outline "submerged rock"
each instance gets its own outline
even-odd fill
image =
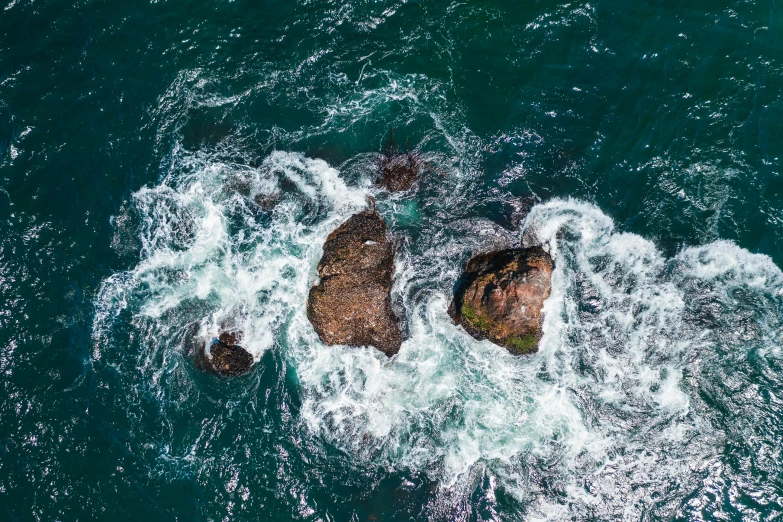
[[[308,299],[307,310],[308,317],[322,341],[328,345],[373,346],[390,356],[398,352],[403,339],[398,319],[392,310],[390,294],[394,269],[395,246],[388,235],[385,223],[374,207],[359,213],[350,218],[328,236],[323,248],[323,255],[318,266],[320,282],[311,288]]]
[[[237,333],[233,332],[222,332],[217,341],[212,343],[207,354],[206,348],[206,344],[203,344],[196,358],[196,365],[203,370],[219,374],[225,376],[237,376],[247,373],[251,368],[253,364],[253,358],[251,354],[239,345],[239,337]]]
[[[275,206],[279,203],[280,198],[279,194],[275,193],[259,193],[254,196],[253,201],[263,210],[269,212],[273,210]]]
[[[420,168],[419,161],[415,154],[410,152],[386,155],[380,160],[378,177],[376,183],[391,192],[399,192],[409,190],[415,181],[419,178]]]
[[[375,183],[391,192],[399,192],[409,190],[414,183],[419,177],[421,167],[421,163],[417,154],[409,150],[409,143],[406,147],[405,152],[401,152],[394,140],[393,134],[395,130],[391,130],[389,139],[384,148],[384,153],[380,158],[377,165],[378,169],[378,175]]]
[[[551,290],[551,274],[555,266],[550,256],[539,247],[520,249],[512,249],[481,254],[473,257],[467,264],[449,309],[452,319],[474,337],[478,339],[488,339],[515,354],[536,353],[541,336],[542,318],[541,309]]]

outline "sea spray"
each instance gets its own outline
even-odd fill
[[[446,504],[471,494],[483,479],[488,500],[498,487],[517,498],[532,519],[557,519],[565,517],[642,518],[648,513],[670,516],[711,469],[726,434],[707,418],[710,408],[699,395],[700,368],[716,349],[728,351],[727,338],[742,336],[732,355],[741,361],[753,346],[774,354],[779,348],[782,273],[767,259],[723,242],[685,249],[673,259],[666,259],[652,242],[633,234],[616,231],[611,219],[590,203],[557,199],[535,206],[517,231],[509,234],[486,220],[453,221],[421,230],[419,248],[403,248],[398,260],[395,294],[406,303],[408,336],[399,354],[390,360],[373,348],[326,347],[321,344],[306,317],[305,304],[325,236],[364,204],[369,178],[347,187],[334,167],[293,153],[275,152],[256,169],[186,157],[187,168],[135,193],[130,206],[140,217],[141,259],[136,267],[107,279],[98,298],[94,333],[97,359],[102,350],[121,349],[110,342],[117,322],[128,318],[142,340],[138,362],[146,367],[147,387],[159,396],[175,384],[164,370],[169,365],[189,365],[183,332],[195,323],[200,338],[216,337],[221,322],[231,317],[245,333],[247,347],[257,360],[272,348],[296,371],[301,402],[296,416],[309,445],[339,449],[343,465],[360,469],[374,466],[426,475],[440,487],[432,512],[447,512]],[[521,240],[540,243],[556,260],[552,292],[545,305],[544,335],[537,355],[516,357],[487,341],[478,342],[451,321],[446,312],[452,286],[468,253]],[[761,307],[741,332],[733,332],[725,318],[750,305]],[[707,297],[719,304],[718,318],[708,322],[698,311]],[[274,207],[265,209],[253,202],[259,192],[278,194]],[[230,190],[238,176],[247,190]]]
[[[337,171],[320,161],[286,153],[274,153],[257,169],[237,169],[232,165],[206,162],[197,156],[184,158],[185,167],[156,187],[144,187],[133,195],[133,211],[141,215],[141,261],[133,270],[110,278],[101,290],[95,330],[98,337],[103,336],[103,322],[131,305],[134,321],[152,322],[164,337],[193,323],[199,324],[201,337],[216,338],[221,321],[232,320],[244,333],[244,346],[257,358],[275,343],[274,331],[293,309],[297,308],[312,278],[310,271],[313,256],[331,226],[335,226],[351,212],[364,204],[364,191],[348,189],[339,178]],[[279,194],[280,200],[272,210],[263,210],[253,200],[257,194]],[[246,188],[245,193],[230,189],[237,184]],[[167,313],[176,309],[177,318],[172,322]],[[316,228],[302,223],[313,219],[318,222]],[[123,298],[126,294],[134,294],[131,304]]]

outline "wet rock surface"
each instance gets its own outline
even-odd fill
[[[279,203],[280,197],[277,193],[258,193],[253,197],[253,201],[263,210],[269,212],[273,210],[275,206]]]
[[[375,183],[391,192],[399,192],[408,191],[418,179],[421,171],[421,163],[417,153],[410,150],[410,143],[407,144],[404,153],[394,141],[394,130],[392,130],[387,141],[384,146],[384,152],[377,163],[378,175]]]
[[[387,154],[380,160],[378,176],[376,183],[391,192],[400,192],[409,190],[418,178],[421,170],[420,163],[415,154],[408,152],[402,153]]]
[[[480,254],[472,258],[467,264],[460,280],[448,313],[456,323],[462,325],[469,334],[478,339],[487,339],[515,354],[536,353],[542,333],[542,318],[541,309],[551,290],[551,274],[555,266],[549,254],[539,247],[512,249]]]
[[[323,255],[318,266],[320,282],[311,288],[308,299],[307,312],[308,317],[322,341],[328,345],[373,346],[390,356],[398,353],[402,340],[402,334],[398,319],[392,308],[390,294],[394,272],[395,245],[388,235],[386,225],[374,207],[351,217],[328,236],[323,248]]]
[[[238,334],[234,332],[222,332],[217,342],[213,342],[209,347],[209,354],[207,354],[207,343],[202,345],[196,357],[196,366],[203,370],[225,376],[238,376],[249,372],[253,364],[253,359],[252,355],[238,344],[240,340]]]

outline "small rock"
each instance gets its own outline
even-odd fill
[[[273,210],[278,203],[280,198],[278,193],[259,193],[254,196],[253,201],[263,210],[268,212]]]
[[[251,368],[253,364],[253,356],[243,348],[237,344],[240,336],[234,332],[222,332],[219,337],[218,341],[212,343],[209,350],[209,354],[206,353],[206,344],[203,344],[196,358],[196,365],[203,370],[219,374],[225,376],[238,376],[247,373]]]
[[[248,372],[252,366],[253,362],[253,356],[240,346],[228,346],[221,343],[216,343],[211,346],[210,353],[213,366],[218,373],[225,376],[236,376],[244,374]]]
[[[542,307],[551,290],[551,274],[555,266],[550,256],[539,247],[521,248],[481,254],[474,257],[467,264],[449,309],[452,319],[476,339],[488,339],[515,354],[536,353],[542,333]]]
[[[405,153],[395,153],[385,155],[381,160],[379,166],[379,173],[376,183],[391,192],[400,192],[409,190],[417,179],[419,178],[420,168],[419,160],[414,153],[407,152]]]
[[[400,192],[409,190],[414,183],[419,177],[421,167],[421,163],[416,153],[410,150],[409,143],[406,147],[405,152],[401,152],[394,140],[394,128],[390,133],[388,142],[384,145],[384,152],[377,163],[378,173],[376,183],[391,192]]]
[[[229,346],[235,346],[239,344],[239,337],[237,333],[228,331],[226,332],[222,332],[219,336],[219,342],[224,345]]]

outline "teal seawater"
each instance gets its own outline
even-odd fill
[[[783,193],[783,4],[773,1],[392,1],[0,1],[0,520],[775,520],[783,515]],[[324,348],[315,340],[301,309],[324,235],[363,203],[366,194],[374,194],[388,223],[404,237],[396,294],[405,307],[410,339],[392,362],[367,349]],[[558,265],[541,353],[521,360],[464,335],[445,317],[445,304],[460,267],[471,253],[533,235],[553,249]],[[258,362],[249,376],[227,381],[199,373],[187,355],[187,329],[239,314],[246,323]],[[414,193],[392,196],[371,189],[373,160],[391,128],[432,166]],[[241,190],[278,192],[282,203],[271,213],[254,206]]]

